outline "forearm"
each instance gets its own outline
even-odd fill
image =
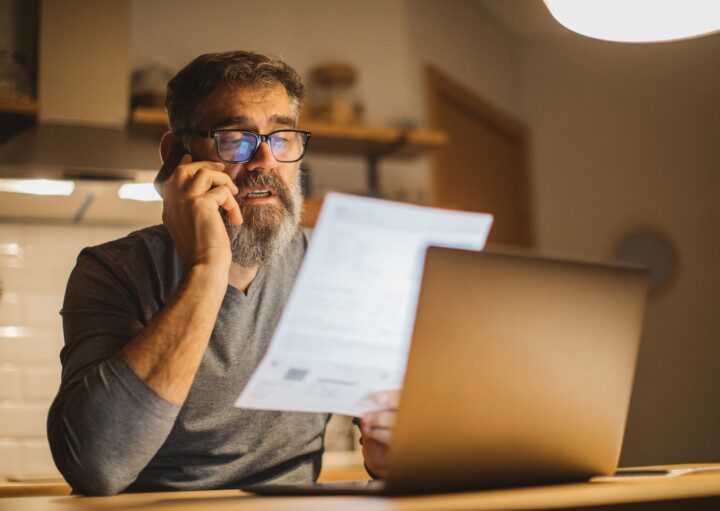
[[[174,424],[180,407],[160,398],[137,376],[124,358],[121,351],[112,357],[97,364],[79,379],[63,386],[50,409],[48,416],[48,436],[56,465],[77,493],[106,495],[118,493],[131,484],[164,443]]]
[[[139,377],[160,396],[174,404],[182,405],[186,398],[202,359],[213,329],[227,286],[227,275],[207,266],[197,266],[190,269],[172,298],[159,314],[153,318],[146,328],[130,341],[123,349],[125,357]]]

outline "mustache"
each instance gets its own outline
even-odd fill
[[[240,191],[235,197],[241,207],[245,201],[242,196],[244,190],[254,188],[268,187],[274,190],[280,202],[288,208],[290,207],[292,201],[290,191],[287,185],[280,179],[278,175],[273,172],[270,173],[266,172],[255,171],[235,183]]]

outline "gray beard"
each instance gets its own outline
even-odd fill
[[[303,204],[303,200],[298,171],[297,178],[285,192],[278,194],[278,204],[267,205],[241,206],[244,223],[240,226],[231,223],[224,214],[223,219],[229,236],[233,261],[243,267],[267,266],[277,262],[287,249],[295,235],[298,231]]]

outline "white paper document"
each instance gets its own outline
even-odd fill
[[[357,416],[377,407],[369,398],[372,392],[401,388],[416,310],[425,250],[430,245],[478,250],[484,246],[492,221],[492,215],[444,210],[361,197],[333,193],[327,195],[300,272],[265,356],[234,405],[244,408],[335,413]]]

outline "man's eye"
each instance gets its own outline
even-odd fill
[[[287,139],[281,138],[274,138],[272,141],[272,146],[277,149],[284,149],[289,143]]]

